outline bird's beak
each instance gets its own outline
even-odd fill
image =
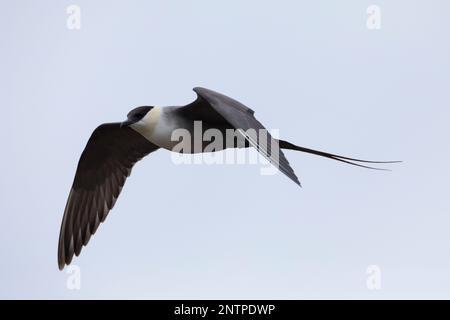
[[[121,128],[126,127],[134,123],[132,122],[134,121],[130,121],[129,119],[127,120],[122,122],[120,125]]]

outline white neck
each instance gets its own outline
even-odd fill
[[[171,141],[171,137],[173,130],[177,129],[174,125],[173,121],[170,121],[169,116],[166,112],[165,108],[158,107],[154,107],[139,121],[131,125],[130,127],[139,133],[152,143],[162,148],[170,150],[173,146],[174,142]]]

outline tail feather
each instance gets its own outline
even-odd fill
[[[389,169],[380,168],[363,165],[358,163],[353,162],[368,163],[384,164],[393,163],[399,163],[403,161],[377,161],[365,160],[353,158],[346,157],[330,153],[315,150],[303,147],[297,146],[289,142],[283,140],[279,140],[279,147],[282,149],[287,149],[299,151],[316,155],[342,162],[352,165],[370,169],[390,171]]]

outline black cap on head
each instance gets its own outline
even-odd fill
[[[122,122],[121,126],[128,126],[141,120],[153,107],[151,106],[142,106],[135,108],[128,113],[127,116],[127,120],[123,122]]]

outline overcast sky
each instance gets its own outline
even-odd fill
[[[449,1],[236,1],[41,1],[3,1],[0,12],[0,91],[2,151],[0,189],[0,298],[289,298],[450,298],[449,116],[450,48]],[[349,156],[373,159],[405,161],[390,172],[371,171],[291,151],[285,153],[304,186],[300,188],[282,175],[262,176],[258,165],[174,165],[169,152],[159,150],[136,165],[115,207],[81,255],[73,261],[81,275],[80,290],[67,285],[70,274],[57,268],[57,243],[63,211],[80,155],[93,129],[103,122],[121,121],[132,108],[142,105],[183,105],[195,99],[194,86],[203,86],[229,95],[256,111],[255,116],[270,129],[279,129],[281,137],[300,145]],[[76,4],[81,11],[81,29],[68,29],[67,6]],[[367,8],[375,3],[380,10],[368,27],[382,26],[378,29],[367,28]],[[379,290],[369,285],[375,275]]]

